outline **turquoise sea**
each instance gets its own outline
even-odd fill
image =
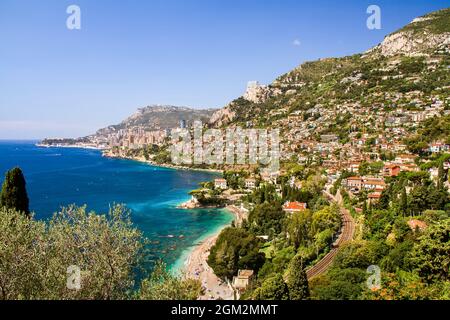
[[[151,242],[149,246],[149,260],[163,259],[174,271],[180,267],[193,247],[202,239],[231,222],[234,216],[225,210],[219,209],[206,209],[184,210],[175,208],[178,204],[189,199],[189,191],[196,188],[200,182],[210,180],[217,176],[213,173],[162,168],[128,160],[103,158],[100,151],[74,148],[41,148],[35,146],[36,141],[0,141],[0,183],[3,182],[5,172],[15,166],[21,167],[25,175],[30,203],[30,209],[35,212],[36,219],[47,219],[62,206],[73,204],[82,205],[86,204],[89,209],[105,214],[112,203],[122,203],[132,210],[132,221]]]

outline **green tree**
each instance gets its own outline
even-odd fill
[[[362,240],[354,241],[344,244],[339,251],[334,261],[334,267],[339,268],[361,268],[365,269],[370,265],[376,262],[377,258],[377,251],[375,247],[374,242]]]
[[[429,189],[424,185],[420,185],[413,188],[410,194],[410,204],[409,206],[412,213],[412,214],[419,215],[421,214],[421,212],[429,208]]]
[[[16,167],[6,173],[5,180],[3,184],[0,196],[0,206],[16,210],[24,213],[28,216],[30,214],[29,207],[29,201],[26,189],[26,182],[23,174],[20,168]]]
[[[285,214],[282,209],[281,203],[277,202],[268,203],[266,202],[257,206],[249,213],[248,221],[250,225],[250,229],[253,233],[261,235],[267,235],[271,237],[271,238],[279,234],[281,231]]]
[[[443,189],[446,178],[445,180],[445,173],[443,165],[443,161],[442,160],[439,164],[438,171],[437,184],[437,188],[439,189]]]
[[[339,228],[341,223],[341,218],[339,212],[339,208],[336,206],[328,206],[316,212],[312,216],[312,222],[311,227],[313,235],[314,234],[321,232],[327,229],[337,232]]]
[[[143,300],[196,300],[202,293],[201,281],[197,280],[184,278],[183,276],[177,276],[170,273],[163,262],[159,261],[156,264],[150,277],[142,281],[141,287],[137,297]]]
[[[403,187],[400,199],[400,205],[399,209],[401,214],[404,216],[408,215],[407,214],[408,203],[406,189],[407,188]]]
[[[287,285],[284,280],[281,274],[276,274],[268,278],[264,281],[260,288],[257,288],[253,294],[253,298],[256,300],[289,300],[289,293]]]
[[[370,167],[368,162],[364,161],[359,165],[359,166],[358,170],[359,174],[364,176],[365,175],[369,174],[369,171]]]
[[[289,236],[289,241],[293,244],[295,248],[297,248],[302,245],[307,245],[311,240],[311,234],[312,214],[310,210],[303,210],[305,211],[296,212],[290,215],[287,220],[287,232]]]
[[[289,264],[287,276],[287,283],[289,291],[290,300],[303,300],[308,299],[310,294],[309,291],[308,281],[305,269],[304,270],[303,259],[300,255],[296,255]]]
[[[362,211],[362,215],[366,215],[367,213],[367,201],[365,201],[363,202]]]
[[[71,206],[54,215],[50,222],[38,221],[12,209],[0,208],[0,299],[127,299],[135,287],[135,271],[142,264],[144,240],[140,231],[133,227],[128,211],[122,206],[114,206],[107,215],[98,215],[93,212],[86,212],[86,208]],[[68,269],[71,265],[78,267],[80,272],[81,286],[78,290],[67,289]]]
[[[428,282],[435,280],[449,281],[450,279],[449,273],[450,259],[450,219],[445,219],[429,226],[419,238],[419,242],[415,244],[412,253],[411,261],[413,265],[417,270],[420,276]]]
[[[324,275],[313,278],[310,283],[311,293],[311,299],[318,300],[351,300],[358,299],[363,290],[363,285],[367,277],[365,270],[356,268],[348,268],[344,269],[336,268],[332,268],[329,272]]]
[[[208,263],[218,277],[231,279],[235,275],[236,275],[239,269],[250,269],[257,272],[264,263],[265,257],[264,253],[259,252],[260,246],[260,240],[252,234],[241,228],[228,227],[221,232],[215,244],[211,249],[208,259]]]

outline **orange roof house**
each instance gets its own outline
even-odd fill
[[[368,194],[368,199],[370,203],[378,202],[381,197],[382,193],[378,191],[375,192],[371,192],[373,193]]]
[[[283,206],[283,211],[287,212],[288,213],[292,213],[299,212],[303,211],[307,209],[307,205],[306,203],[302,203],[295,201],[291,202],[287,201]]]
[[[398,155],[395,160],[396,162],[405,163],[413,163],[417,157],[418,156],[416,156],[412,154],[400,154],[402,155]]]
[[[420,220],[414,219],[412,219],[407,222],[407,223],[410,228],[414,231],[418,230],[416,229],[423,230],[427,228],[427,224],[424,222]]]
[[[386,164],[384,167],[384,174],[385,176],[389,176],[393,177],[398,176],[401,170],[400,166],[396,164]]]

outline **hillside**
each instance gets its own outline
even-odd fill
[[[406,109],[422,110],[434,102],[437,97],[442,101],[447,101],[450,82],[449,70],[450,54],[450,9],[445,9],[418,18],[400,30],[387,36],[383,42],[365,53],[341,58],[331,58],[305,63],[278,78],[266,88],[264,98],[256,102],[240,97],[213,115],[211,125],[217,127],[236,125],[257,127],[276,126],[286,129],[297,131],[296,137],[300,139],[313,138],[326,133],[334,133],[344,137],[352,126],[381,129],[380,117],[371,117],[379,111],[387,112]],[[348,113],[355,110],[361,115],[361,121],[353,114]]]
[[[93,144],[102,144],[106,146],[107,141],[115,141],[113,146],[126,146],[133,145],[133,149],[145,148],[149,139],[164,149],[168,148],[164,135],[160,135],[155,139],[147,137],[145,132],[163,131],[178,127],[181,120],[185,120],[188,127],[197,119],[214,128],[224,128],[228,126],[240,126],[246,128],[279,128],[281,132],[281,152],[283,160],[311,155],[311,145],[319,151],[325,151],[318,143],[331,139],[338,141],[338,145],[327,145],[328,158],[339,155],[341,150],[351,151],[358,139],[377,141],[377,146],[389,144],[389,148],[403,144],[403,139],[415,135],[422,122],[434,116],[441,116],[450,112],[449,90],[450,86],[450,7],[415,19],[409,24],[397,31],[386,36],[383,42],[363,53],[340,58],[328,58],[304,63],[293,70],[279,77],[268,86],[262,86],[255,82],[249,83],[246,93],[219,110],[155,105],[142,108],[121,123],[98,130],[96,134],[86,138]],[[447,139],[441,135],[436,135],[435,139]]]
[[[154,130],[169,129],[178,127],[181,120],[185,120],[187,125],[191,125],[193,121],[198,120],[205,122],[209,120],[211,116],[216,110],[214,109],[197,109],[186,107],[181,107],[166,105],[152,105],[143,108],[139,108],[135,113],[117,125],[113,125],[99,130],[97,134],[103,135],[122,129],[127,129],[135,127],[143,127],[147,130]]]

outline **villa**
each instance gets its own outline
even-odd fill
[[[254,274],[254,270],[239,270],[237,276],[233,277],[233,287],[237,290],[242,293],[249,285],[252,279]]]
[[[256,179],[252,178],[247,178],[249,179],[245,179],[245,188],[248,189],[254,189],[256,186]]]
[[[287,213],[292,214],[296,212],[300,212],[305,210],[307,209],[307,205],[306,203],[302,203],[295,201],[291,202],[287,201],[283,206],[283,211],[285,211]]]
[[[358,177],[350,177],[348,178],[343,180],[343,186],[344,186],[349,190],[353,192],[358,192],[361,190],[363,190],[380,191],[384,190],[386,185],[384,180],[383,178],[367,177],[362,177],[356,176]]]
[[[386,164],[384,167],[383,171],[383,175],[388,176],[394,177],[399,175],[399,174],[401,170],[400,166],[396,164]]]
[[[227,181],[224,179],[216,179],[215,178],[214,183],[215,188],[220,189],[227,189]]]
[[[378,191],[374,192],[373,192],[369,194],[368,195],[368,199],[369,203],[373,204],[374,203],[378,201],[381,197],[382,193]]]
[[[421,231],[427,228],[427,224],[424,222],[420,220],[414,219],[412,219],[407,222],[407,223],[410,228],[414,231],[419,230]]]

